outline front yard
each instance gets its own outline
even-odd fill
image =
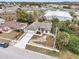
[[[31,39],[26,46],[26,49],[30,50],[41,53],[52,56],[58,57],[59,53],[53,50],[54,48],[53,47],[54,41],[54,37],[50,35],[44,34],[42,36],[34,35]],[[30,46],[30,44],[31,44],[31,45]],[[48,49],[47,50],[47,48],[48,48]]]
[[[0,40],[9,41],[16,39],[18,39],[23,33],[15,31],[13,31],[9,33],[0,33]]]
[[[52,48],[53,46],[54,40],[53,36],[48,35],[44,35],[40,36],[34,35],[30,41],[29,42],[30,44],[34,44],[47,47]]]

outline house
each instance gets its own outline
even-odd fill
[[[23,29],[27,27],[27,24],[26,23],[22,23],[15,21],[7,21],[7,22],[0,24],[0,29],[3,33],[5,30],[5,32],[9,31],[10,32],[14,30],[21,29]]]
[[[63,11],[53,11],[47,10],[49,11],[46,11],[44,16],[45,16],[47,20],[52,20],[53,18],[57,18],[61,21],[72,20],[72,16],[67,12]]]
[[[75,17],[76,15],[77,20],[79,20],[79,12],[75,12]]]
[[[6,6],[8,7],[2,7],[4,8],[0,9],[0,16],[6,20],[6,21],[10,21],[16,19],[16,11],[19,7],[18,6],[10,7]]]
[[[5,23],[5,20],[1,18],[0,19],[0,24],[3,23]]]
[[[37,31],[37,33],[50,33],[52,27],[52,23],[44,22],[35,22],[33,23],[26,28],[29,30]]]
[[[23,29],[28,25],[26,23],[22,23],[15,21],[8,21],[6,22],[2,25],[6,26],[10,27],[9,28],[17,30],[15,29]]]

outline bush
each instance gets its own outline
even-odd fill
[[[25,32],[21,29],[17,29],[14,31],[18,32],[22,32],[23,33]]]
[[[21,22],[26,23],[28,21],[25,20],[17,19],[18,22]]]
[[[72,24],[69,28],[74,31],[78,28],[77,27],[76,24]]]
[[[2,33],[1,31],[0,33]]]
[[[79,54],[79,37],[75,36],[76,35],[71,35],[70,39],[71,39],[68,44],[67,48],[71,51],[76,54]]]
[[[60,31],[62,31],[66,32],[70,34],[71,34],[75,33],[70,29],[66,27],[62,27],[64,28],[60,28]]]
[[[69,38],[70,37],[68,33],[64,32],[60,32],[57,34],[56,43],[56,48],[60,49],[58,50],[63,50],[64,49],[67,44],[68,46]]]

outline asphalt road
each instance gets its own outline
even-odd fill
[[[0,59],[59,59],[55,57],[52,57],[42,54],[35,52],[27,50],[22,50],[18,48],[11,46],[7,48],[0,48]]]

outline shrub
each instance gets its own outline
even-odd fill
[[[2,33],[1,31],[0,33]]]
[[[60,28],[60,31],[62,31],[66,32],[70,34],[71,34],[75,33],[70,29],[66,27],[62,27],[64,28]]]
[[[21,29],[17,29],[14,31],[18,32],[22,32],[23,33],[25,32]]]
[[[56,47],[60,50],[61,50],[67,45],[69,41],[69,37],[70,37],[68,33],[64,32],[60,32],[57,34]]]
[[[67,48],[71,51],[76,54],[79,54],[79,37],[78,37],[73,34],[72,36],[71,34],[70,40],[67,46]]]

